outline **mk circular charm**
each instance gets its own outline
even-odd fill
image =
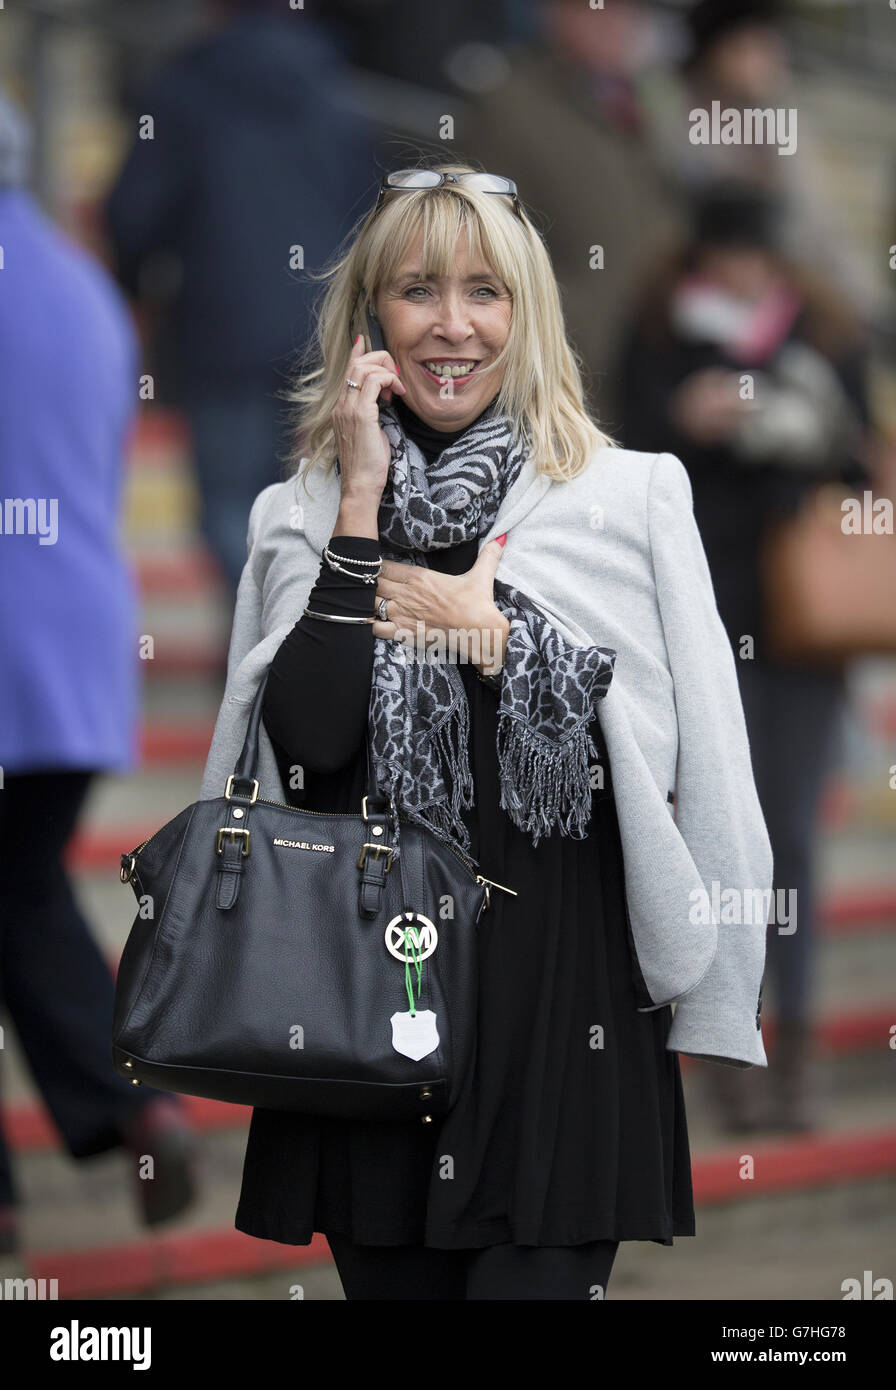
[[[416,912],[407,912],[394,917],[385,928],[385,945],[392,956],[403,963],[411,963],[425,959],[432,955],[438,943],[438,937],[435,925],[428,917]],[[407,925],[415,920],[423,924],[419,930]],[[411,934],[411,943],[407,942],[405,936],[406,927]],[[412,946],[416,947],[416,954],[409,952]]]

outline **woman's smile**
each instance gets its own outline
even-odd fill
[[[459,359],[455,360],[440,357],[423,360],[416,364],[421,367],[425,376],[441,387],[449,379],[457,386],[461,386],[467,383],[474,374],[479,365],[478,361],[471,359]]]

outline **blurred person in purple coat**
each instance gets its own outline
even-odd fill
[[[140,358],[127,308],[107,273],[48,220],[27,190],[29,133],[25,119],[0,94],[0,238],[4,313],[0,317],[0,644],[3,655],[0,695],[0,1003],[12,1019],[30,1069],[71,1156],[80,1159],[123,1145],[131,1152],[136,1176],[141,1154],[154,1157],[154,1178],[136,1183],[143,1219],[150,1226],[177,1213],[193,1199],[190,1133],[175,1099],[148,1088],[135,1089],[114,1071],[111,1056],[113,978],[80,912],[62,860],[92,779],[100,772],[129,770],[137,764],[138,638],[135,586],[117,535],[124,459],[136,405]],[[18,1198],[8,1151],[0,1125],[0,1253],[18,1248]]]

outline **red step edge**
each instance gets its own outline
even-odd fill
[[[198,761],[204,762],[207,757],[215,724],[204,721],[191,724],[179,722],[155,722],[145,725],[141,734],[141,758],[144,765],[165,765],[173,763],[192,763]]]
[[[743,1140],[735,1149],[695,1158],[692,1163],[695,1201],[705,1205],[795,1189],[818,1188],[859,1178],[896,1173],[896,1127],[876,1130],[797,1137],[783,1142]],[[741,1177],[743,1160],[747,1153],[753,1160],[753,1178]]]
[[[210,555],[205,552],[188,553],[169,556],[137,555],[135,562],[140,593],[146,598],[175,598],[180,601],[186,597],[213,592],[222,587],[222,578],[220,570]]]
[[[179,412],[158,408],[139,412],[130,440],[130,448],[136,467],[151,466],[157,461],[160,451],[174,449],[187,453],[192,447],[192,436],[186,417]]]
[[[39,1103],[25,1102],[2,1107],[4,1129],[11,1148],[19,1153],[44,1150],[61,1149],[59,1134],[51,1118]],[[200,1132],[231,1131],[248,1127],[251,1114],[251,1107],[226,1103],[199,1097],[181,1096],[180,1099],[190,1123]]]

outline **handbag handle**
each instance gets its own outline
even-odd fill
[[[243,745],[235,766],[231,784],[241,781],[253,782],[257,780],[259,732],[261,723],[264,698],[269,672],[269,667],[263,675],[252,704]],[[366,783],[366,796],[368,803],[383,808],[382,814],[388,814],[391,801],[377,791],[373,768],[371,746],[368,726],[365,721]]]
[[[219,842],[226,834],[228,843],[221,845],[222,861],[220,867],[217,903],[220,908],[231,908],[236,901],[243,869],[243,857],[248,851],[248,813],[258,793],[257,771],[259,735],[264,697],[270,668],[263,673],[251,707],[244,741],[232,775],[225,790],[225,799],[239,802],[240,825],[219,830]],[[358,911],[364,918],[376,918],[380,912],[386,874],[390,869],[395,847],[375,838],[363,844],[358,864],[360,875]],[[370,835],[377,837],[386,832],[390,818],[393,833],[397,833],[397,818],[393,802],[376,791],[368,726],[365,724],[367,791],[362,803],[361,814]],[[424,888],[423,850],[421,843],[410,864],[405,853],[397,853],[405,907],[422,899]],[[252,796],[233,791],[234,783],[254,783]],[[246,836],[246,849],[236,838]]]

